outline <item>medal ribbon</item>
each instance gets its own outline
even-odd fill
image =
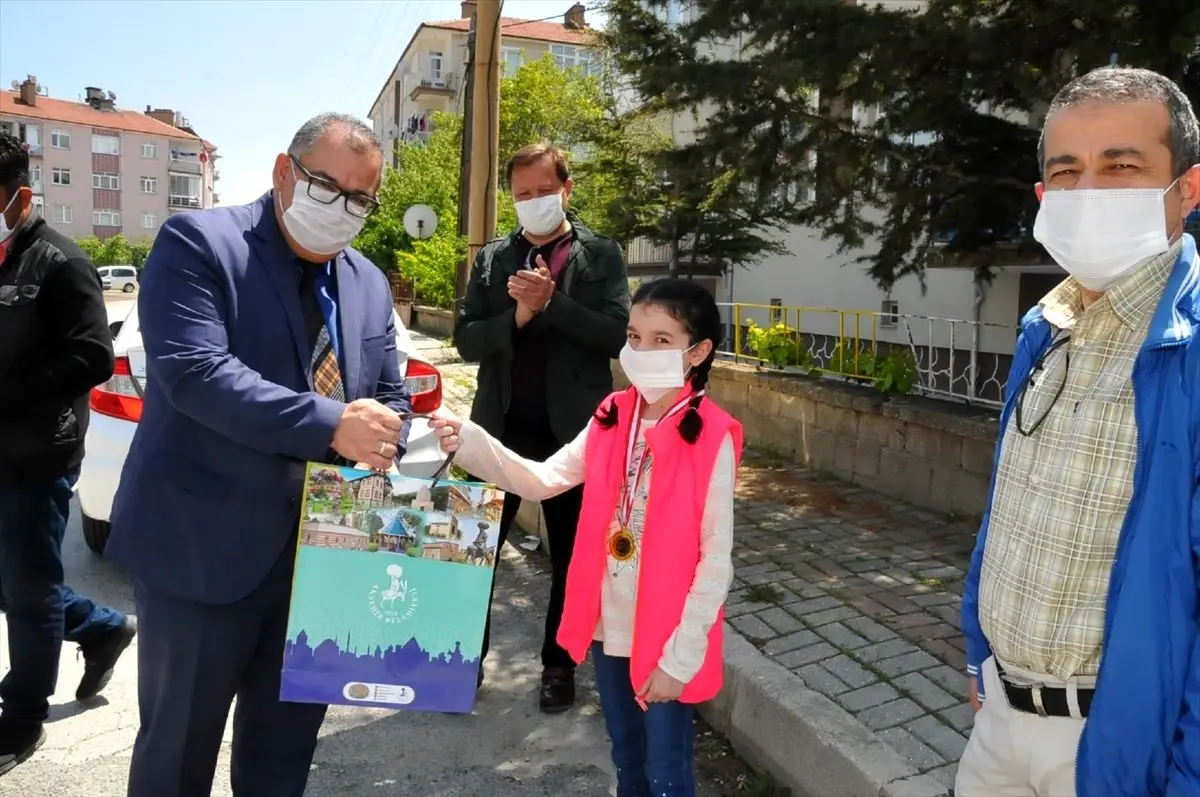
[[[640,483],[647,459],[648,442],[637,461],[636,469],[632,481],[627,481],[619,513],[619,518],[622,528],[628,529],[631,520],[636,489]],[[642,402],[639,397],[632,419],[628,437],[627,448],[624,464],[624,471],[626,480],[633,465],[636,442],[640,429],[642,410]],[[694,397],[706,395],[704,390],[687,395],[673,405],[655,422],[655,427],[685,409]]]

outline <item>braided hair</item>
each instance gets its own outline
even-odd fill
[[[679,425],[680,436],[689,444],[695,443],[701,434],[703,423],[699,410],[703,397],[700,393],[706,388],[718,346],[722,340],[722,324],[718,307],[712,294],[697,282],[685,279],[669,278],[644,282],[632,297],[632,305],[649,304],[660,308],[681,324],[687,332],[690,344],[695,345],[706,340],[711,342],[712,348],[703,362],[693,367],[689,377],[689,384],[694,393]],[[595,419],[602,428],[612,428],[618,423],[616,403],[611,401],[597,411]]]

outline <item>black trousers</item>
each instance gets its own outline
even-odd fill
[[[563,611],[567,573],[572,555],[581,508],[583,490],[581,486],[541,503],[549,538],[552,575],[541,656],[543,667],[575,668],[575,664],[567,652],[557,644],[556,638]],[[509,412],[505,421],[504,445],[525,458],[538,461],[546,460],[562,446],[551,429],[546,412]],[[497,552],[503,547],[521,504],[521,498],[511,493],[506,495],[501,519]],[[481,661],[489,651],[491,603],[489,598],[489,617],[484,633]]]

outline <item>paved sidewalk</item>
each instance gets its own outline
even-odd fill
[[[747,450],[740,475],[735,526],[735,578],[726,613],[728,623],[768,659],[786,669],[811,690],[829,698],[911,765],[891,783],[924,774],[948,791],[974,718],[967,697],[964,644],[958,625],[965,569],[977,527],[974,519],[945,517],[837,480],[829,475]],[[469,410],[476,368],[462,364],[451,346],[414,333],[419,349],[443,371],[446,404],[456,413]],[[813,725],[818,736],[837,736],[837,729],[824,720]],[[865,780],[889,777],[870,774],[872,762],[861,761]]]

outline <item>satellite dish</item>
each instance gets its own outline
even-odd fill
[[[405,231],[414,239],[421,240],[430,238],[437,229],[437,216],[434,210],[428,205],[418,204],[409,207],[404,214],[403,223]]]

